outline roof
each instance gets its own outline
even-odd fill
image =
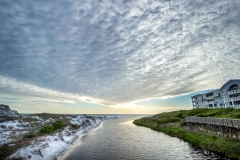
[[[195,95],[190,98],[192,98],[197,96],[206,94],[211,93],[215,91],[218,91],[220,89],[215,89],[211,91],[210,91],[200,94]]]
[[[203,94],[198,94],[191,97],[192,98]]]
[[[213,93],[214,91],[218,91],[220,89],[215,89],[211,91],[209,91],[203,94]]]
[[[225,83],[219,90],[222,90],[226,85],[232,81],[234,81],[239,80],[240,82],[240,79],[231,79]]]
[[[215,91],[222,90],[222,88],[223,88],[229,83],[232,81],[237,81],[235,80],[240,81],[240,79],[231,79],[225,83],[220,89],[215,89],[211,91],[210,91],[200,94],[195,95],[190,98],[192,98],[197,96],[211,93]]]

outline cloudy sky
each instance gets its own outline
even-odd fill
[[[156,113],[164,111],[191,108],[191,96],[202,91],[221,87],[227,80],[240,77],[240,1],[234,0],[139,0],[119,0],[115,1],[105,0],[70,0],[58,1],[50,0],[30,1],[24,0],[20,1],[0,0],[0,103],[8,104],[12,108],[22,112],[80,113]]]

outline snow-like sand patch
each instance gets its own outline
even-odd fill
[[[63,155],[66,150],[67,149],[72,145],[75,140],[82,136],[90,129],[96,126],[105,119],[101,117],[88,118],[86,117],[81,115],[74,118],[70,121],[73,124],[79,125],[83,125],[85,126],[77,130],[72,130],[69,126],[64,128],[62,132],[51,135],[46,136],[37,138],[32,141],[31,144],[26,147],[22,148],[21,148],[15,152],[15,153],[8,157],[8,159],[17,158],[15,157],[26,159],[40,160],[45,159],[51,160],[52,159],[56,159],[59,155]]]

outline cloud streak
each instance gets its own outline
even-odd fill
[[[212,88],[218,88],[229,79],[240,75],[240,68],[239,64],[240,56],[239,52],[240,48],[240,5],[239,1],[212,0],[186,1],[166,0],[158,1],[151,0],[137,1],[77,1],[71,0],[62,2],[56,1],[19,1],[12,3],[6,0],[0,2],[0,21],[2,25],[0,29],[0,89],[6,93],[13,93],[58,99],[79,100],[84,101],[89,100],[95,103],[116,106],[154,97],[169,97]]]

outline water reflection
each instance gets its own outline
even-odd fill
[[[131,122],[138,117],[129,117],[131,118],[116,119],[108,120],[103,122],[100,127],[91,131],[85,136],[81,138],[81,144],[77,147],[74,150],[65,160],[84,159],[156,159],[173,160],[208,159],[220,159],[220,157],[213,155],[208,155],[204,153],[204,151],[194,148],[187,143],[177,138],[171,137],[162,133],[154,131],[150,129],[143,127],[136,126]]]

